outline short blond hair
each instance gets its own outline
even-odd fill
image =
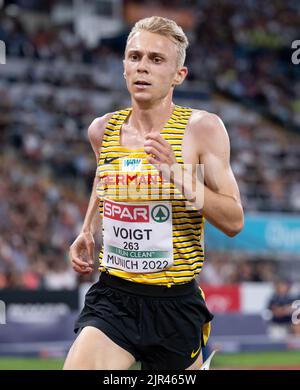
[[[177,48],[178,55],[177,60],[177,66],[179,67],[184,65],[186,54],[186,50],[189,44],[188,40],[185,34],[180,26],[178,26],[176,22],[167,18],[156,16],[146,18],[142,19],[136,22],[129,34],[127,39],[126,46],[132,37],[138,32],[142,30],[148,31],[154,33],[160,34],[169,38],[176,44]]]

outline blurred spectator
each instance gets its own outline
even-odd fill
[[[44,287],[49,290],[68,289],[72,289],[76,288],[77,283],[76,282],[76,275],[73,271],[63,259],[58,259],[54,258],[52,263],[49,266],[48,271],[44,279]]]
[[[274,287],[275,289],[274,293],[269,302],[268,307],[270,311],[271,316],[270,321],[270,334],[274,337],[283,337],[287,334],[292,332],[292,314],[293,310],[292,305],[294,299],[290,292],[290,283],[284,280],[280,280],[276,282]]]
[[[266,255],[262,258],[256,255],[249,255],[241,253],[234,254],[226,252],[219,252],[207,251],[206,256],[206,262],[204,266],[204,272],[199,275],[199,280],[201,283],[214,285],[231,284],[245,282],[274,282],[276,279],[276,275],[280,274],[283,272],[280,268],[280,262],[272,260],[270,255],[270,260]]]

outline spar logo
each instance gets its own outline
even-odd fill
[[[106,200],[104,202],[104,216],[115,220],[127,222],[149,222],[149,205],[134,205],[118,203]]]
[[[156,222],[164,222],[169,219],[170,214],[169,209],[164,205],[157,205],[152,209],[151,213],[152,219]]]

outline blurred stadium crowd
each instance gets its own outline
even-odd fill
[[[94,156],[87,139],[87,127],[94,117],[130,104],[123,79],[122,58],[125,41],[130,26],[126,26],[117,38],[105,39],[92,48],[76,35],[69,25],[28,25],[22,11],[12,15],[3,8],[0,14],[0,39],[6,43],[8,64],[0,66],[0,140],[1,144],[0,169],[0,288],[9,287],[36,289],[44,287],[51,289],[76,287],[77,277],[68,265],[68,248],[78,233],[85,213],[95,170]],[[214,111],[223,119],[230,135],[232,151],[231,162],[240,188],[245,211],[262,211],[299,212],[300,208],[300,122],[300,68],[291,63],[291,42],[298,38],[300,3],[293,1],[275,1],[267,4],[259,1],[245,1],[242,8],[237,0],[223,1],[190,1],[190,7],[194,7],[197,23],[193,31],[187,31],[191,43],[187,59],[189,74],[187,82],[178,89],[176,103]],[[211,252],[204,271],[208,283],[226,283],[244,281],[275,281],[279,266],[268,259],[249,259],[240,255],[239,262]],[[38,10],[43,14],[51,8],[50,1]],[[24,1],[8,3],[34,4]],[[166,1],[155,2],[163,7]],[[180,6],[180,2],[175,2],[173,7]],[[285,132],[285,127],[295,132]]]

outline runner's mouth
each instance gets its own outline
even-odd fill
[[[137,81],[133,84],[137,85],[142,86],[150,86],[151,84],[146,81],[139,80],[141,81]]]

